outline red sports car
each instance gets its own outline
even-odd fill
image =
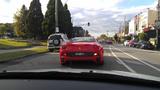
[[[78,37],[71,39],[71,41],[63,44],[61,47],[59,53],[60,51],[60,64],[64,65],[67,63],[65,62],[74,61],[92,61],[99,65],[103,65],[104,61],[103,59],[103,55],[104,51],[102,46],[98,43],[94,37]]]

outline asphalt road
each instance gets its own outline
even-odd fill
[[[104,47],[105,51],[104,58],[104,65],[102,66],[98,66],[91,62],[84,62],[70,63],[69,65],[65,66],[60,65],[59,62],[59,55],[60,54],[51,52],[34,56],[29,57],[22,59],[17,60],[6,63],[1,63],[0,66],[0,70],[26,70],[45,69],[61,69],[65,68],[70,69],[87,69],[106,70],[124,71],[134,73],[145,74],[149,75],[156,76],[160,77],[160,51],[141,50],[141,49],[130,48],[119,45],[110,45],[112,46],[107,45],[105,46]]]

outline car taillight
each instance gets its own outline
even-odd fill
[[[98,54],[99,53],[94,53],[94,56],[97,56]]]

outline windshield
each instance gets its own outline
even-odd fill
[[[92,37],[77,37],[70,40],[73,42],[95,42],[96,40]]]
[[[115,71],[122,72],[128,72],[134,74],[141,74],[153,76],[160,78],[160,5],[159,0],[16,0],[0,0],[0,71],[7,70],[30,70],[53,69],[70,69],[95,70],[99,70],[115,72]],[[86,42],[84,43],[69,43],[72,42]]]

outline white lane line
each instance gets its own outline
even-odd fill
[[[116,49],[129,56],[136,60],[137,60],[142,63],[156,70],[160,72],[160,69],[144,61],[139,59],[139,58],[136,57],[123,51],[120,49],[113,47]]]
[[[143,51],[151,53],[159,53],[159,51],[146,50],[140,49],[134,49],[138,51]]]
[[[118,60],[115,61],[121,65],[124,65]]]
[[[120,63],[131,72],[134,73],[136,73],[136,71],[135,71],[130,67],[126,64],[119,58],[118,57],[111,49],[110,47],[110,50],[112,54],[119,62],[117,63]]]

